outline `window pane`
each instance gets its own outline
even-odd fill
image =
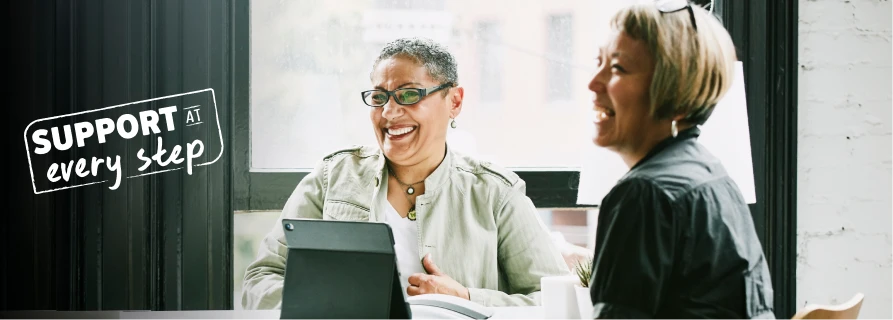
[[[547,68],[546,88],[548,88],[546,95],[547,99],[558,101],[572,100],[572,75],[571,62],[573,59],[573,48],[572,37],[573,33],[572,24],[572,14],[560,14],[548,16],[548,25],[546,47],[545,49],[549,54],[547,62],[546,60]]]
[[[458,128],[449,130],[448,139],[455,148],[516,170],[552,168],[578,168],[583,147],[590,144],[591,124],[586,121],[592,96],[586,87],[594,71],[594,59],[600,35],[605,33],[609,16],[617,7],[635,0],[591,1],[477,1],[389,0],[299,1],[251,0],[250,65],[251,166],[254,171],[307,171],[326,153],[351,144],[377,144],[369,118],[371,108],[362,102],[360,92],[371,88],[369,77],[373,61],[384,44],[399,37],[425,36],[447,45],[458,61],[459,84],[466,89],[462,113],[457,117]]]
[[[502,98],[503,65],[501,48],[499,44],[501,41],[501,31],[498,22],[488,21],[478,22],[476,27],[477,35],[477,46],[478,58],[477,62],[480,67],[480,79],[479,94],[481,102],[499,102]]]

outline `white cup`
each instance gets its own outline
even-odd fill
[[[550,319],[580,319],[579,307],[576,296],[575,285],[579,283],[579,279],[573,275],[568,276],[549,276],[541,278],[541,302],[543,309],[545,318]]]

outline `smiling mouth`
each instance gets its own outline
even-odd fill
[[[409,127],[403,127],[394,129],[388,128],[384,130],[387,136],[390,137],[400,137],[408,134],[416,130],[417,128],[416,126],[413,126]]]
[[[595,106],[594,113],[595,113],[594,117],[594,121],[596,122],[600,122],[608,119],[614,116],[615,116],[615,111],[612,109],[600,106]]]

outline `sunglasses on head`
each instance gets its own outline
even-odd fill
[[[687,10],[689,13],[693,28],[697,31],[697,25],[695,20],[695,16],[693,11],[691,3],[687,0],[657,0],[655,4],[659,11],[663,13],[673,13],[684,10]]]

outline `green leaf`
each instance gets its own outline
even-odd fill
[[[589,287],[589,282],[591,278],[592,271],[593,259],[591,258],[587,258],[582,260],[578,260],[574,268],[574,270],[580,281],[581,287]]]

